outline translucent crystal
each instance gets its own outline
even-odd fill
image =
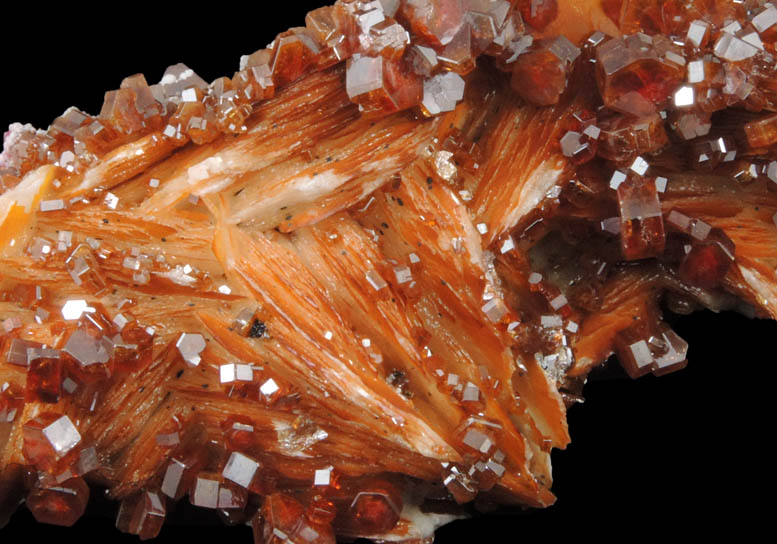
[[[233,452],[226,464],[222,473],[223,477],[246,489],[249,489],[258,471],[260,466],[258,462],[243,454],[238,452]]]
[[[549,24],[555,20],[558,14],[558,9],[557,0],[521,0],[519,3],[523,20],[537,30],[544,30]]]
[[[640,117],[651,115],[658,111],[658,106],[666,102],[671,94],[683,80],[685,75],[685,68],[660,56],[651,37],[642,34],[637,34],[621,38],[615,38],[605,42],[596,49],[596,79],[602,97],[606,106],[614,110]]]
[[[116,523],[116,527],[123,532],[138,535],[142,541],[158,537],[166,516],[166,509],[165,498],[157,491],[143,491],[124,499],[121,503]]]
[[[44,413],[24,423],[22,431],[24,440],[23,447],[23,453],[26,461],[38,469],[51,473],[59,473],[77,460],[77,453],[74,448],[81,442],[81,436],[69,417],[51,413]]]
[[[27,506],[37,522],[70,527],[84,514],[89,498],[89,488],[82,478],[73,478],[58,484],[49,486],[38,484],[31,489],[26,499]]]
[[[463,23],[464,13],[461,0],[408,0],[401,3],[400,12],[410,23],[412,33],[421,36],[435,46],[443,46],[451,42]]]
[[[375,480],[363,487],[352,501],[349,511],[351,518],[361,534],[379,534],[387,532],[394,528],[399,520],[402,504],[400,491],[390,482],[383,480]]]
[[[423,98],[421,104],[426,114],[432,116],[448,111],[452,111],[456,105],[463,97],[465,84],[463,79],[457,74],[449,72],[435,76],[423,82]]]
[[[420,78],[412,72],[407,71],[396,61],[388,60],[381,56],[376,57],[358,56],[349,59],[346,72],[346,90],[350,98],[359,105],[361,110],[365,112],[381,112],[388,113],[402,110],[415,106],[421,101],[422,93],[422,84]]]
[[[628,116],[616,116],[608,117],[599,121],[598,126],[601,130],[597,148],[597,154],[612,161],[621,162],[632,160],[635,156],[652,153],[661,149],[668,143],[668,136],[665,129],[663,120],[659,114],[653,114],[647,117],[639,118]]]
[[[177,340],[175,345],[185,362],[191,366],[198,366],[201,361],[200,355],[206,346],[205,338],[200,334],[182,333]]]
[[[665,241],[663,222],[659,200],[653,181],[645,178],[630,177],[619,185],[617,190],[621,221],[621,246],[624,257],[628,260],[642,259],[659,255],[663,252]]]

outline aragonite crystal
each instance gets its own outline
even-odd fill
[[[178,500],[216,513],[228,523],[251,526],[256,544],[331,543],[364,537],[377,542],[431,543],[435,528],[492,504],[546,507],[553,504],[550,452],[570,444],[565,411],[579,399],[588,374],[615,352],[629,376],[662,375],[685,367],[688,344],[663,321],[661,299],[673,309],[735,309],[757,317],[777,317],[777,278],[771,245],[777,242],[776,8],[758,1],[706,2],[498,0],[341,0],[310,12],[305,20],[234,64],[236,71],[209,83],[184,64],[171,65],[157,84],[133,74],[108,91],[99,113],[69,108],[44,131],[17,122],[9,127],[0,159],[0,525],[23,500],[38,522],[70,526],[84,513],[91,489],[102,488],[119,506],[116,527],[144,539],[155,538]]]

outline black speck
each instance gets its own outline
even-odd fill
[[[178,379],[183,375],[184,371],[184,369],[180,369],[176,374],[176,379]]]
[[[188,303],[187,305],[190,307],[194,307],[196,305],[193,303]]]
[[[441,284],[444,286],[445,286],[448,284],[444,281],[446,280],[441,280]]]
[[[104,224],[108,224],[109,222],[109,220],[105,218],[103,218],[102,221]]]
[[[259,338],[263,336],[266,331],[266,324],[258,319],[255,319],[253,323],[249,332],[249,337],[254,338]]]
[[[331,157],[327,157],[326,160],[327,162],[331,162],[332,161],[332,157],[330,156]]]
[[[162,242],[166,242],[167,241],[165,237],[162,237],[161,240]]]
[[[284,206],[279,209],[281,210],[286,210],[288,206]]]
[[[207,384],[203,384],[200,386],[204,389],[208,389],[209,385]]]
[[[396,199],[399,205],[399,206],[403,206],[404,204],[401,198],[398,198]]]
[[[292,219],[292,215],[287,215],[285,219],[287,221],[291,220]]]
[[[139,388],[139,392],[142,392],[140,393],[144,392],[145,388],[146,387],[142,386]]]
[[[240,189],[234,193],[234,196],[238,196],[245,188],[242,188]]]
[[[383,228],[388,229],[389,227],[387,223],[383,222],[382,221],[381,225]]]

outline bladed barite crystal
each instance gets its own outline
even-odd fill
[[[44,131],[15,122],[6,133],[0,166],[0,524],[23,499],[40,522],[71,526],[83,512],[93,483],[121,504],[116,526],[145,540],[158,535],[170,506],[185,496],[196,507],[213,509],[227,522],[251,525],[256,544],[317,543],[360,537],[411,544],[430,543],[436,527],[462,515],[475,499],[536,507],[552,505],[550,451],[570,443],[565,411],[592,369],[615,352],[631,377],[672,372],[685,366],[688,345],[661,320],[660,295],[682,296],[714,311],[735,306],[757,316],[777,318],[777,275],[769,247],[777,242],[777,103],[775,63],[777,8],[762,2],[706,2],[506,0],[337,0],[239,62],[238,72],[209,84],[184,64],[172,65],[155,85],[136,73],[107,94],[97,116],[70,107]],[[426,500],[447,503],[446,514],[430,513]]]

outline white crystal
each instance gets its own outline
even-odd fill
[[[259,463],[243,454],[239,452],[233,452],[226,464],[223,470],[222,475],[225,479],[229,480],[244,488],[248,488],[253,480],[259,468]]]
[[[709,24],[704,21],[699,20],[691,21],[686,37],[686,39],[696,47],[700,47],[709,29]]]
[[[640,156],[637,156],[634,160],[630,167],[631,170],[640,175],[644,175],[646,171],[647,171],[649,167],[649,163],[644,159]]]
[[[67,353],[71,355],[82,367],[90,366],[94,364],[103,364],[109,361],[113,353],[113,348],[110,342],[106,341],[102,338],[96,338],[83,329],[80,328],[72,333],[63,349]]]
[[[674,97],[674,102],[676,107],[681,107],[692,106],[694,103],[694,88],[690,86],[682,86],[675,92]]]
[[[404,265],[402,266],[398,266],[394,268],[394,273],[398,284],[401,284],[409,282],[412,280],[412,273],[409,267]]]
[[[63,306],[61,310],[62,315],[65,320],[77,320],[86,312],[94,312],[94,308],[89,307],[86,301],[81,299],[77,299],[75,300],[68,300]]]
[[[777,22],[777,9],[772,5],[768,5],[763,11],[758,14],[751,20],[751,24],[759,33],[769,29]]]
[[[330,485],[332,467],[321,469],[316,470],[314,476],[314,486],[326,486]]]
[[[81,435],[68,416],[64,415],[43,429],[43,433],[59,457],[62,457],[80,443],[81,439]]]
[[[205,349],[206,345],[204,337],[200,334],[182,333],[176,343],[176,347],[186,363],[192,366],[198,366],[201,361],[200,353]]]
[[[465,83],[463,79],[458,74],[451,72],[447,72],[435,76],[425,81],[422,105],[430,115],[434,115],[453,110],[458,102],[463,98]]]
[[[366,272],[365,276],[367,280],[374,289],[378,291],[384,288],[388,285],[384,279],[374,270],[370,270]]]
[[[260,387],[260,391],[266,396],[270,396],[277,392],[280,388],[272,378],[270,378]]]
[[[636,363],[639,368],[641,368],[652,363],[653,361],[653,356],[645,340],[641,340],[629,346]]]

